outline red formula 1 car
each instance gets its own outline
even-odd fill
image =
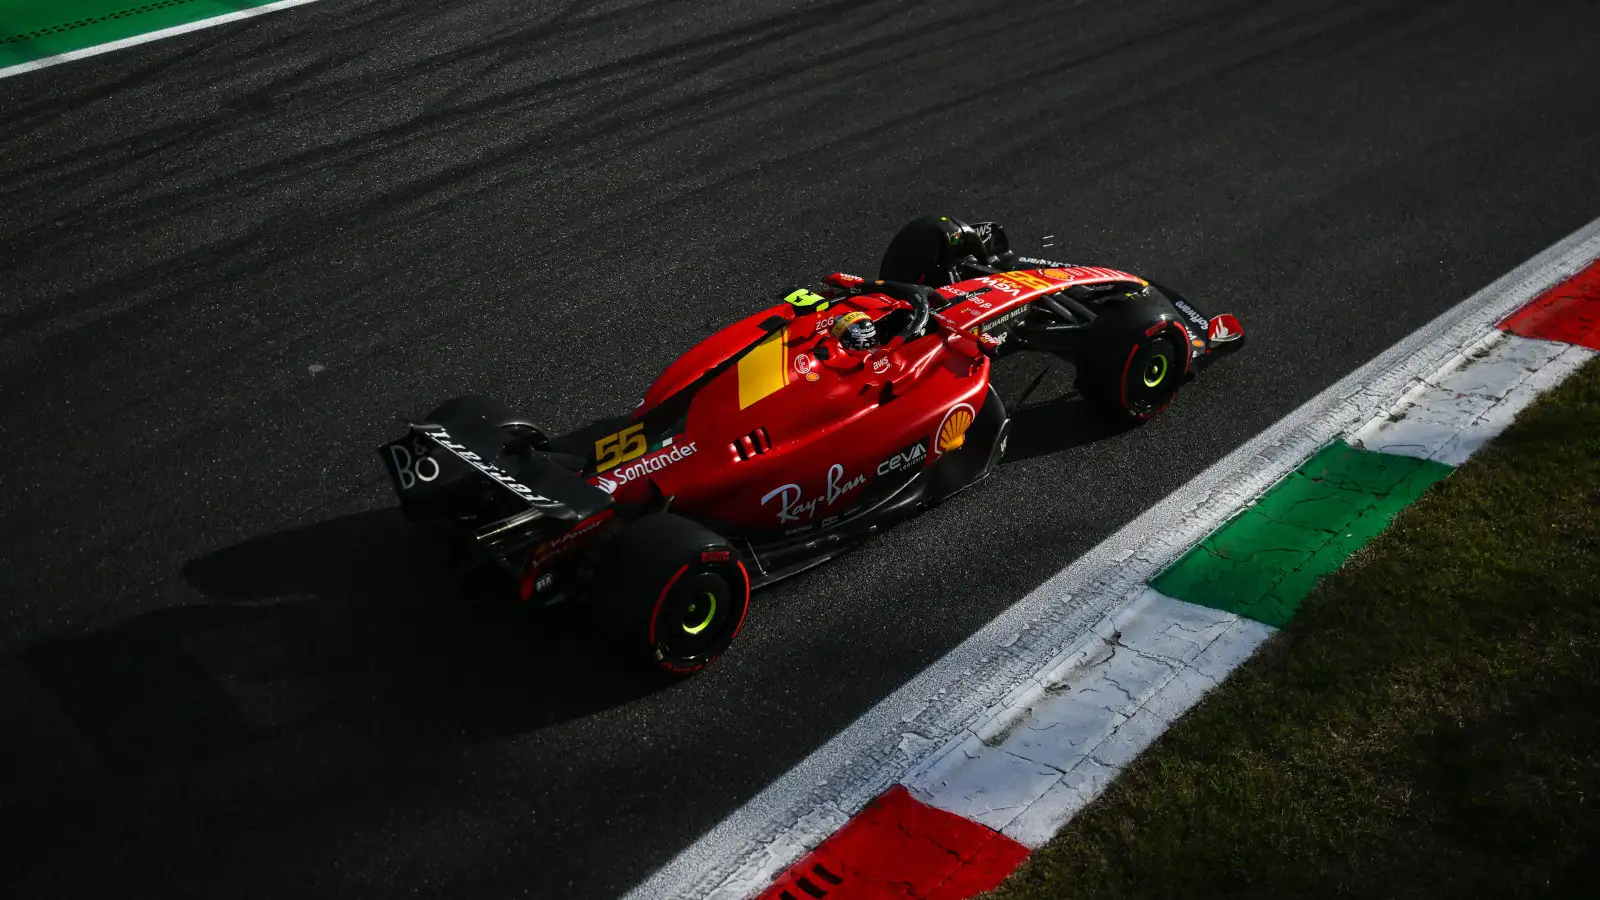
[[[837,273],[717,332],[683,354],[654,381],[635,410],[553,438],[506,405],[478,395],[451,399],[411,426],[407,435],[379,449],[408,518],[445,524],[468,550],[468,567],[492,566],[507,573],[525,603],[586,602],[603,632],[670,673],[694,673],[730,646],[745,617],[751,591],[808,568],[989,476],[1004,454],[1010,417],[989,379],[993,359],[1022,349],[1056,354],[1074,363],[1077,391],[1108,417],[1133,423],[1157,415],[1198,370],[1242,345],[1241,325],[1232,315],[1207,316],[1179,294],[1126,272],[1015,255],[999,225],[932,216],[912,221],[891,241],[875,282]]]

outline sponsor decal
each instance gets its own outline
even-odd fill
[[[777,516],[779,523],[798,522],[803,516],[807,519],[813,519],[819,505],[825,508],[830,507],[851,491],[865,483],[867,475],[859,474],[846,481],[844,465],[835,463],[828,469],[824,494],[803,500],[803,489],[797,483],[789,483],[767,493],[760,501],[763,506],[774,500],[778,501]]]
[[[429,433],[439,444],[528,502],[553,503],[550,499],[536,493],[530,488],[518,481],[498,466],[484,460],[475,453],[453,440],[446,430],[441,427],[435,426],[429,429]]]
[[[1208,334],[1211,340],[1217,342],[1225,342],[1239,339],[1242,335],[1242,325],[1236,317],[1230,314],[1222,314],[1210,320]]]
[[[815,372],[809,372],[805,377],[808,382],[814,382],[819,380],[819,374]]]
[[[1207,329],[1210,323],[1208,319],[1202,315],[1196,310],[1181,299],[1176,299],[1172,301],[1176,308],[1202,329]]]
[[[545,573],[538,578],[535,582],[534,589],[534,593],[540,593],[546,590],[553,584],[554,576],[552,573]]]
[[[607,510],[587,520],[565,534],[537,545],[531,554],[535,568],[541,567],[579,545],[578,539],[592,533],[607,522],[611,515],[611,511]]]
[[[946,293],[945,294],[953,303],[969,300],[992,290],[990,287],[981,287],[970,291],[949,287],[938,289]]]
[[[1027,308],[1023,307],[1008,311],[986,322],[980,327],[983,334],[991,334],[1009,322],[1026,314]]]
[[[1148,284],[1144,280],[1125,272],[1099,267],[1076,266],[1039,260],[1020,259],[1023,262],[1038,263],[1049,267],[1042,270],[1042,274],[1054,279],[1073,281],[1087,280],[1136,282],[1142,285]]]
[[[701,563],[725,563],[729,561],[731,557],[730,550],[709,550],[701,552]]]
[[[428,455],[428,443],[420,436],[416,436],[410,449],[398,442],[389,446],[390,457],[396,477],[402,491],[406,491],[415,487],[419,482],[426,483],[436,480],[440,474],[439,463]]]
[[[1154,335],[1167,327],[1169,320],[1163,319],[1149,328],[1145,332],[1146,338]]]
[[[1006,272],[1006,278],[1017,283],[1028,290],[1044,290],[1056,287],[1053,283],[1031,272],[1023,271]]]
[[[820,334],[824,332],[829,331],[838,318],[838,316],[831,316],[817,319],[815,325],[814,334]]]
[[[813,361],[809,355],[801,354],[794,359],[794,368],[800,375],[805,375],[811,372]]]
[[[637,478],[660,471],[668,466],[692,455],[696,452],[696,445],[693,441],[683,444],[676,444],[644,457],[628,465],[617,468],[596,478],[594,484],[609,494]]]
[[[1022,290],[1020,286],[1006,279],[997,277],[985,277],[978,279],[983,283],[994,289],[1010,295],[1012,297],[1019,297]]]
[[[990,349],[998,348],[1006,339],[1009,335],[1009,332],[1004,332],[996,336],[986,332],[977,335],[979,343]]]
[[[1065,268],[1071,268],[1070,264],[1058,261],[1031,257],[1024,257],[1018,256],[1017,260],[1022,263],[1042,267]],[[1061,276],[1052,275],[1052,277],[1065,277]]]
[[[993,223],[984,222],[974,226],[974,230],[981,240],[987,241],[991,237],[993,229]]]
[[[1206,347],[1206,342],[1203,340],[1195,337],[1192,341],[1192,345],[1198,349]]]
[[[890,457],[879,464],[876,471],[880,477],[894,472],[911,469],[920,466],[927,456],[927,440],[920,440],[914,444]]]
[[[974,418],[974,409],[968,404],[962,403],[954,406],[947,412],[938,429],[935,443],[936,453],[940,455],[960,449],[964,444],[965,435]]]
[[[890,368],[890,361],[887,357],[883,357],[874,361],[872,365],[873,372],[877,374],[881,374]]]

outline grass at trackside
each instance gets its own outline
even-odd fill
[[[1292,622],[1129,768],[1106,793],[992,895],[997,900],[1094,896],[1403,896],[1598,895],[1600,859],[1600,365],[1593,361],[1522,415],[1500,438],[1397,517],[1393,526],[1317,587]]]

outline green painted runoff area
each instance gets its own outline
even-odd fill
[[[1233,612],[1278,628],[1286,624],[1317,582],[1385,528],[1393,516],[1453,470],[1441,463],[1361,450],[1339,441],[1324,448],[1244,511],[1219,528],[1151,582],[1163,594],[1200,605]]]
[[[265,5],[274,0],[103,0],[0,0],[0,67],[18,64]]]

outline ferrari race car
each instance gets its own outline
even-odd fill
[[[635,410],[553,437],[508,405],[483,396],[457,397],[440,405],[379,451],[408,519],[442,525],[466,551],[464,568],[498,571],[523,603],[588,603],[597,627],[625,650],[674,675],[696,672],[728,648],[745,620],[751,591],[802,571],[988,477],[1004,455],[1011,416],[989,379],[993,360],[1018,351],[1041,351],[1070,361],[1081,398],[1113,420],[1136,424],[1163,411],[1186,380],[1242,344],[1242,326],[1232,314],[1207,315],[1178,293],[1126,272],[1016,255],[1000,225],[929,216],[910,222],[889,244],[875,281],[837,273],[721,330],[685,352],[654,381]]]

